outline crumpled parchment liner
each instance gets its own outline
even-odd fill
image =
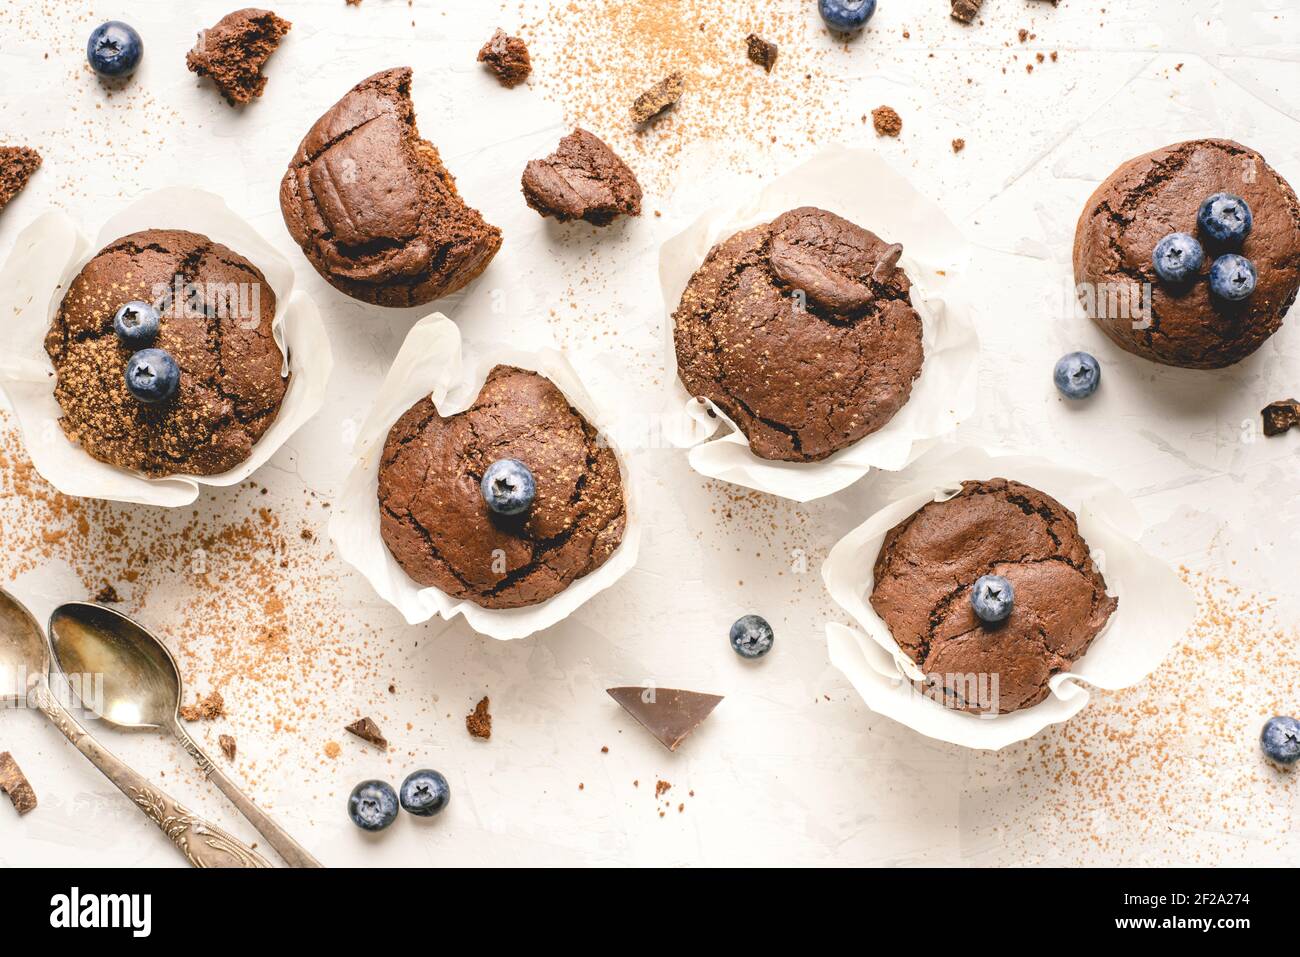
[[[341,557],[363,574],[379,595],[399,610],[410,624],[421,623],[436,615],[448,620],[462,614],[474,630],[500,640],[522,638],[560,622],[597,593],[609,587],[636,564],[641,533],[632,478],[625,459],[613,441],[610,422],[593,403],[572,367],[561,353],[550,349],[533,352],[503,349],[481,356],[464,355],[458,326],[438,312],[419,321],[406,336],[355,442],[355,461],[333,511],[328,530]],[[525,608],[491,609],[451,597],[436,587],[420,587],[400,567],[382,541],[377,493],[379,464],[388,431],[400,415],[423,397],[430,397],[440,415],[449,416],[466,410],[479,392],[491,368],[501,363],[537,371],[551,380],[577,410],[608,440],[622,469],[627,518],[623,541],[603,565],[546,601]]]
[[[874,469],[899,471],[975,410],[979,345],[962,282],[971,251],[964,237],[942,211],[871,150],[836,148],[824,152],[758,190],[714,207],[660,248],[660,278],[666,313],[666,362],[671,395],[663,433],[675,445],[689,449],[689,463],[701,474],[797,501],[808,501],[842,490]],[[825,208],[905,248],[900,264],[912,281],[912,301],[923,322],[924,365],[907,404],[881,429],[816,464],[767,461],[753,454],[743,433],[712,403],[691,396],[677,377],[672,317],[688,281],[713,245],[741,230],[768,221],[787,210],[807,205]],[[724,424],[726,435],[711,438]]]
[[[1197,607],[1193,594],[1173,570],[1138,544],[1143,524],[1132,504],[1109,481],[1035,457],[992,455],[971,447],[948,453],[939,449],[917,466],[916,477],[895,498],[836,544],[821,568],[823,579],[833,599],[859,624],[860,630],[835,622],[826,624],[830,661],[845,674],[871,710],[898,721],[927,736],[967,747],[995,750],[1032,736],[1047,726],[1067,720],[1086,705],[1090,694],[1079,682],[1110,690],[1132,686],[1152,672],[1192,625]],[[874,582],[873,565],[887,532],[927,502],[952,497],[964,480],[1011,478],[1050,494],[1077,515],[1079,528],[1119,605],[1108,624],[1071,671],[1050,678],[1051,695],[1038,705],[1004,715],[980,716],[949,709],[919,693],[904,676],[920,678],[920,671],[899,647],[868,601]]]
[[[37,471],[60,492],[76,496],[172,507],[187,505],[196,499],[201,485],[228,486],[243,481],[265,463],[322,405],[333,363],[329,340],[314,302],[304,293],[294,291],[294,271],[289,262],[215,194],[179,186],[149,193],[106,222],[91,245],[68,216],[54,209],[41,215],[20,233],[0,276],[0,383],[17,417],[28,453]],[[70,282],[91,257],[110,242],[138,230],[170,228],[200,233],[235,250],[262,270],[278,301],[272,332],[293,374],[277,418],[253,448],[249,460],[219,475],[150,477],[98,461],[66,438],[57,421],[61,413],[54,396],[55,378],[52,364],[44,349],[44,339]]]

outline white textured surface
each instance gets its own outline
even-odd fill
[[[887,501],[906,477],[873,477],[811,506],[735,497],[692,472],[680,451],[648,450],[631,457],[643,474],[647,531],[638,567],[559,626],[517,642],[476,637],[462,621],[411,627],[340,565],[333,611],[374,628],[358,655],[382,654],[393,680],[317,689],[333,709],[278,733],[240,725],[241,773],[255,767],[256,793],[327,864],[982,864],[1051,861],[1292,862],[1300,858],[1297,780],[1260,784],[1254,742],[1185,734],[1159,768],[1177,801],[1140,819],[1121,797],[1080,823],[1024,783],[1039,756],[1031,746],[989,757],[931,741],[868,711],[828,661],[821,625],[835,614],[816,572],[830,545]],[[1119,484],[1152,528],[1143,544],[1170,561],[1228,577],[1272,598],[1282,623],[1300,611],[1295,571],[1300,548],[1300,435],[1244,442],[1266,401],[1300,392],[1300,332],[1294,319],[1251,359],[1218,374],[1163,369],[1117,351],[1089,326],[1067,317],[1068,262],[1074,220],[1089,191],[1123,158],[1197,134],[1227,135],[1256,147],[1293,183],[1300,183],[1300,18],[1289,0],[1108,3],[987,0],[985,24],[967,29],[947,20],[944,0],[883,0],[870,34],[844,50],[813,28],[805,41],[828,49],[827,105],[852,117],[888,102],[905,117],[902,139],[880,141],[862,124],[848,144],[874,147],[938,202],[975,243],[982,361],[978,412],[958,432],[969,443],[1080,463]],[[663,215],[613,227],[598,240],[545,223],[522,204],[516,182],[525,160],[549,150],[563,131],[561,110],[530,86],[506,93],[483,76],[472,57],[494,26],[537,17],[544,3],[439,2],[287,0],[274,6],[296,26],[271,63],[265,100],[234,112],[180,66],[195,31],[234,5],[137,0],[129,17],[145,30],[148,55],[129,96],[109,99],[79,64],[86,34],[109,10],[71,2],[10,0],[0,8],[0,140],[37,143],[47,164],[0,219],[0,251],[46,206],[63,207],[90,233],[138,194],[166,185],[196,185],[218,192],[291,260],[323,311],[339,364],[324,410],[257,474],[279,514],[291,515],[307,490],[336,495],[347,469],[346,423],[356,424],[418,311],[380,311],[339,297],[309,271],[280,222],[276,190],[284,165],[307,126],[355,81],[383,67],[412,64],[422,132],[440,146],[465,195],[506,232],[505,249],[470,293],[439,305],[473,338],[565,347],[598,401],[640,416],[664,393],[656,249],[714,201],[727,173],[711,167],[707,143],[673,158],[672,188],[646,197]],[[21,821],[0,805],[0,864],[180,864],[179,858],[136,811],[34,714],[0,713],[0,748],[16,751],[43,804]],[[376,839],[356,831],[341,810],[353,782],[428,765],[445,771],[454,790],[450,810],[426,827],[407,819]],[[646,680],[728,696],[702,729],[670,756],[611,704],[602,688]],[[253,834],[165,743],[103,732],[105,742],[237,834]],[[1085,406],[1067,406],[1049,385],[1052,361],[1074,347],[1095,352],[1106,370],[1102,391]],[[374,714],[398,747],[384,760],[346,740],[338,761],[321,761],[320,745],[358,712]],[[39,616],[85,587],[56,563],[10,583]],[[774,652],[753,665],[727,648],[727,624],[750,610],[766,614],[779,634]],[[184,576],[133,613],[165,632],[181,618]],[[496,721],[491,743],[469,740],[461,716],[487,691]],[[1250,679],[1221,690],[1253,715],[1280,690]],[[529,276],[532,298],[502,303],[491,295],[502,270]],[[1176,692],[1132,710],[1131,727],[1149,729],[1180,704]],[[771,147],[774,171],[791,168],[815,150]],[[661,819],[652,792],[656,776],[673,782],[672,810]],[[1024,73],[1028,49],[1060,50],[1060,62]],[[800,130],[814,120],[794,114],[763,121]],[[196,507],[219,512],[230,499],[205,492]],[[815,27],[812,0],[772,0],[805,12]],[[1020,26],[1040,35],[1033,47],[1017,48]],[[1133,747],[1120,734],[1096,749]],[[1205,666],[1230,681],[1230,661]]]

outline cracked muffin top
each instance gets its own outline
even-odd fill
[[[1279,328],[1300,287],[1300,203],[1290,185],[1253,150],[1230,140],[1206,139],[1178,143],[1128,160],[1100,185],[1087,202],[1077,225],[1073,254],[1075,279],[1087,313],[1121,349],[1160,363],[1189,368],[1212,369],[1232,365],[1254,352]],[[1247,201],[1254,223],[1242,241],[1229,244],[1217,243],[1198,227],[1198,212],[1205,199],[1224,191]],[[1159,279],[1152,261],[1155,246],[1170,233],[1187,233],[1203,245],[1203,260],[1190,280],[1175,284]],[[1240,254],[1253,262],[1258,276],[1254,293],[1236,302],[1213,294],[1208,277],[1213,261],[1225,251]],[[1149,290],[1150,316],[1138,312]]]
[[[180,230],[146,230],[122,237],[98,252],[71,282],[44,342],[57,376],[55,397],[63,413],[59,421],[66,435],[99,461],[149,475],[222,473],[245,461],[280,409],[289,381],[282,374],[283,356],[271,333],[277,298],[261,271],[244,257],[202,235]],[[114,331],[114,315],[129,301],[152,303],[160,315],[158,333],[149,345],[169,352],[180,369],[180,383],[172,398],[152,404],[140,401],[128,390],[124,370],[139,346],[128,345]]]
[[[514,608],[545,601],[603,564],[622,541],[626,516],[620,467],[613,452],[553,383],[538,373],[507,366],[495,366],[471,407],[447,418],[439,415],[430,399],[421,399],[398,419],[389,431],[379,467],[378,490],[382,538],[396,561],[414,581],[487,608]],[[536,496],[528,512],[507,517],[489,510],[479,485],[490,464],[503,458],[523,462],[535,477]]]
[[[895,265],[900,248],[830,212],[805,206],[785,213],[769,223],[740,232],[715,246],[688,283],[673,318],[679,378],[691,394],[711,400],[742,430],[755,454],[766,459],[807,462],[822,459],[885,426],[907,401],[923,364],[922,323],[911,302],[909,277]]]
[[[412,71],[404,67],[380,72],[360,82],[318,120],[300,143],[280,186],[280,205],[287,228],[320,275],[345,294],[368,303],[395,307],[420,305],[454,292],[478,277],[501,247],[501,232],[463,201],[435,146],[419,137],[410,90]]]
[[[964,482],[958,495],[944,501],[928,503],[887,533],[876,561],[870,601],[898,644],[950,706],[973,712],[1011,712],[1037,704],[1049,694],[1048,680],[1083,656],[1117,607],[1078,530],[1074,514],[1051,497],[1022,483],[999,478]],[[1014,603],[1008,618],[992,625],[981,620],[972,608],[971,591],[977,580],[984,575],[1003,576],[1014,588]],[[971,688],[980,688],[991,697],[975,701]]]

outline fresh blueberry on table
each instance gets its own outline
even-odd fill
[[[1274,716],[1266,722],[1261,732],[1260,743],[1261,748],[1267,757],[1281,765],[1291,765],[1300,760],[1300,721],[1291,716]]]
[[[1196,276],[1204,260],[1204,253],[1201,244],[1189,234],[1176,232],[1166,236],[1156,245],[1153,255],[1153,264],[1158,277],[1165,282],[1175,284],[1184,283]]]
[[[1251,229],[1253,222],[1253,216],[1247,203],[1241,197],[1225,192],[1221,192],[1208,197],[1199,208],[1197,220],[1199,226],[1206,236],[1218,243],[1239,243]]]
[[[442,811],[450,801],[449,785],[444,775],[433,769],[422,769],[411,773],[403,782],[399,791],[401,807],[411,814],[422,817],[431,817]]]
[[[492,463],[483,475],[481,482],[481,493],[489,509],[499,514],[511,516],[519,514],[529,509],[533,503],[536,495],[536,486],[533,474],[525,464],[515,459],[501,459]]]
[[[147,348],[134,353],[128,362],[125,376],[127,388],[138,401],[151,404],[162,402],[172,397],[178,389],[180,380],[180,369],[171,355],[163,349]]]
[[[373,831],[380,831],[390,826],[398,816],[398,796],[390,784],[380,780],[368,780],[357,785],[351,793],[348,800],[348,813],[353,823],[364,830]]]
[[[1061,357],[1054,368],[1053,379],[1055,386],[1065,397],[1077,400],[1089,397],[1096,391],[1099,385],[1101,372],[1099,363],[1093,356],[1085,352],[1071,352]]]
[[[819,0],[818,5],[819,12],[826,25],[835,31],[849,33],[861,30],[874,13],[877,6],[877,0]]]
[[[1014,602],[1014,587],[1005,577],[994,575],[985,575],[977,579],[971,593],[971,603],[976,616],[986,623],[995,623],[1005,620],[1011,613]]]
[[[1230,253],[1216,258],[1210,269],[1209,280],[1211,292],[1220,298],[1230,301],[1239,301],[1248,297],[1254,292],[1257,282],[1257,269],[1250,260],[1237,254]]]
[[[151,304],[141,301],[130,301],[119,308],[114,316],[113,324],[116,334],[125,344],[139,348],[146,346],[156,338],[160,327],[160,317],[156,308]]]
[[[118,78],[130,75],[138,65],[143,55],[143,43],[137,31],[130,26],[119,21],[108,21],[97,27],[90,36],[87,47],[87,55],[90,66],[98,75],[110,78]]]
[[[761,616],[750,614],[737,619],[730,628],[729,638],[734,651],[743,658],[752,659],[761,657],[771,650],[774,640],[774,633],[769,623]]]

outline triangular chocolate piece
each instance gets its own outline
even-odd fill
[[[369,717],[363,717],[345,727],[345,730],[361,739],[373,744],[385,751],[388,749],[388,742],[377,724]]]
[[[628,686],[607,689],[608,694],[670,751],[675,751],[684,739],[702,723],[722,700],[723,696],[675,689]]]

